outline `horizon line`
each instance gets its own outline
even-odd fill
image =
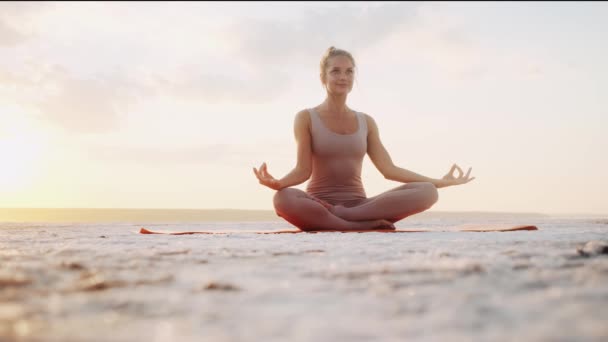
[[[275,211],[272,209],[254,209],[232,208],[159,208],[150,207],[146,208],[120,207],[0,207],[0,210],[170,210],[193,211],[222,211],[273,212]],[[570,212],[554,212],[550,213],[546,212],[522,211],[507,211],[485,210],[427,210],[422,213],[475,213],[498,214],[523,214],[534,215],[557,216],[607,216],[608,214],[604,213],[592,213]]]

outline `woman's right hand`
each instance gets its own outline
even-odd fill
[[[258,179],[260,184],[264,185],[274,190],[280,190],[280,186],[279,181],[272,176],[268,173],[266,163],[264,162],[260,167],[259,171],[254,167],[253,169],[254,173]]]

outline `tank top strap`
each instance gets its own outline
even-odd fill
[[[310,115],[311,119],[311,121],[314,120],[316,120],[315,121],[320,119],[319,116],[319,115],[315,109],[311,107],[307,109]]]
[[[311,122],[311,129],[313,132],[318,131],[319,131],[321,122],[320,123],[320,119],[319,115],[315,109],[311,107],[307,109],[309,113]]]
[[[356,111],[355,112],[356,114],[358,119],[360,130],[359,128],[359,132],[360,132],[366,136],[367,136],[368,129],[367,125],[367,121],[363,113]]]

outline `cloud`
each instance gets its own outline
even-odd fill
[[[324,49],[333,44],[349,49],[366,48],[412,18],[415,6],[406,4],[360,7],[347,6],[319,9],[308,9],[294,22],[279,19],[239,19],[235,25],[222,30],[220,25],[211,27],[197,24],[192,15],[175,9],[171,13],[171,19],[183,13],[184,22],[167,31],[155,23],[165,14],[155,11],[150,12],[153,17],[143,17],[138,22],[145,26],[133,29],[102,31],[101,21],[111,13],[121,15],[116,6],[101,6],[97,10],[107,14],[92,16],[93,25],[81,18],[66,27],[62,18],[77,13],[87,14],[86,8],[54,5],[53,11],[43,11],[49,7],[23,6],[12,2],[1,7],[5,14],[13,19],[9,27],[6,20],[0,21],[0,38],[6,44],[17,44],[26,38],[22,31],[31,28],[37,29],[36,36],[18,56],[27,55],[33,61],[48,61],[48,65],[38,62],[23,63],[7,54],[0,63],[0,91],[21,103],[36,108],[39,116],[68,130],[83,133],[98,133],[111,130],[119,122],[120,116],[141,96],[161,94],[204,104],[221,103],[263,103],[277,98],[292,86],[289,68],[300,59],[308,63],[319,58]],[[191,44],[197,40],[204,42],[229,42],[217,51]],[[103,50],[103,59],[90,52],[93,46]],[[174,54],[166,54],[167,47],[178,51]],[[125,56],[124,48],[134,50]],[[111,68],[126,62],[121,69]],[[144,38],[145,28],[150,30]],[[128,41],[136,44],[130,47]]]
[[[56,80],[58,84],[58,93],[38,101],[38,107],[42,109],[42,116],[51,121],[58,122],[67,129],[82,132],[104,132],[112,129],[117,121],[120,111],[126,107],[132,98],[127,95],[128,90],[125,85],[100,79],[81,79],[75,78],[70,75]]]
[[[34,109],[37,117],[60,126],[69,131],[74,131],[82,133],[99,133],[111,130],[116,126],[120,113],[126,110],[129,104],[135,102],[137,98],[148,93],[145,87],[129,80],[119,73],[110,77],[80,78],[75,76],[66,69],[58,65],[30,64],[22,68],[31,71],[27,73],[19,72],[12,72],[0,69],[0,93],[10,94],[14,101],[24,106]]]
[[[210,35],[218,37],[212,40],[223,42],[219,54],[208,51],[200,51],[200,63],[184,65],[168,70],[160,71],[150,76],[156,88],[177,97],[208,103],[235,102],[244,103],[261,103],[274,100],[293,86],[289,74],[294,66],[304,63],[314,66],[326,48],[332,45],[344,48],[355,52],[370,47],[386,38],[392,32],[400,30],[412,24],[416,15],[417,4],[387,4],[379,6],[342,6],[304,10],[302,15],[295,19],[283,20],[279,16],[268,19],[245,17],[219,29],[209,31],[201,30],[199,39],[203,41]]]
[[[12,48],[27,41],[35,35],[29,27],[29,23],[35,19],[37,15],[55,6],[54,4],[41,2],[32,3],[24,2],[14,2],[8,1],[0,3],[0,48]]]
[[[183,164],[204,165],[217,164],[237,166],[259,166],[254,164],[268,157],[267,151],[273,150],[272,156],[274,161],[283,162],[293,157],[293,146],[279,146],[275,143],[229,144],[222,143],[199,146],[185,147],[163,147],[102,145],[90,145],[86,146],[87,155],[93,156],[97,160],[128,163],[158,165],[159,163],[168,164]]]
[[[0,18],[0,47],[9,47],[14,46],[26,40],[27,39],[26,35],[22,34],[12,27],[8,25],[5,21]]]
[[[171,94],[173,97],[202,102],[209,104],[226,102],[251,103],[261,103],[273,100],[289,88],[291,81],[285,72],[272,68],[268,68],[257,70],[244,70],[240,72],[234,72],[235,67],[228,64],[215,65],[216,71],[209,65],[180,67],[180,72],[172,74],[156,75],[155,87],[160,91]]]
[[[103,25],[110,13],[117,16],[124,15],[118,6],[106,5],[95,8],[103,13],[90,18],[96,24],[85,24],[90,8],[53,5],[53,11],[41,11],[49,7],[25,6],[10,3],[0,5],[0,44],[20,44],[20,53],[0,55],[0,95],[35,109],[39,117],[59,125],[69,131],[83,133],[101,133],[115,129],[124,114],[142,98],[161,95],[203,104],[241,103],[262,103],[274,100],[293,86],[290,73],[305,64],[315,68],[325,49],[331,45],[347,49],[356,54],[366,51],[401,64],[406,58],[416,58],[415,62],[430,63],[457,77],[479,77],[496,67],[491,63],[518,64],[497,53],[481,49],[462,26],[447,23],[446,16],[425,13],[417,3],[393,3],[378,5],[339,5],[322,8],[307,8],[286,18],[279,16],[254,19],[250,16],[223,27],[219,21],[210,26],[199,24],[198,16],[191,13],[197,8],[172,8],[170,18],[179,23],[168,30],[156,20],[163,17],[163,8],[144,13],[133,27],[121,29],[120,23],[105,31]],[[48,31],[34,32],[37,36],[23,45],[28,22],[35,24],[39,13],[43,18],[37,28],[48,27]],[[541,75],[540,64],[527,62],[523,70],[529,74]],[[82,15],[77,21],[65,23],[61,30],[53,31],[55,27],[81,10]],[[133,5],[124,8],[129,15],[141,9]],[[226,43],[216,50],[210,46],[222,42]],[[22,62],[22,56],[27,56],[32,62]],[[15,26],[22,18],[24,25]]]
[[[379,44],[377,51],[391,51],[385,58],[386,63],[392,65],[400,65],[409,70],[413,65],[432,73],[441,78],[450,78],[454,80],[477,80],[489,77],[493,78],[497,77],[520,80],[529,80],[541,78],[552,68],[556,70],[561,68],[554,60],[538,54],[531,54],[528,49],[484,42],[487,38],[487,33],[477,28],[471,26],[466,17],[453,12],[439,5],[433,3],[420,7],[414,24],[395,32],[388,38]]]
[[[25,16],[45,10],[51,8],[55,7],[55,4],[47,2],[33,2],[11,1],[4,1],[0,3],[0,14],[7,16],[14,17],[20,17],[20,19]]]
[[[168,163],[172,164],[177,163],[201,163],[216,162],[225,158],[225,156],[229,156],[234,149],[233,147],[225,144],[212,145],[197,147],[171,148],[161,148],[122,146],[94,146],[92,149],[96,159],[108,160],[124,162],[143,163],[157,164],[160,163]]]
[[[245,71],[238,73],[215,71],[207,65],[178,67],[177,72],[150,72],[146,74],[118,69],[106,73],[89,76],[79,76],[60,65],[52,65],[34,62],[20,65],[19,69],[13,71],[0,65],[0,95],[28,108],[33,109],[37,117],[59,126],[68,131],[86,134],[91,133],[103,133],[113,130],[120,122],[121,116],[126,114],[131,106],[137,104],[140,99],[161,94],[165,96],[206,104],[235,102],[240,103],[258,103],[270,101],[288,88],[290,83],[289,78],[282,72],[271,68],[258,71]]]
[[[262,65],[274,64],[285,65],[304,63],[319,59],[324,51],[331,45],[348,50],[354,53],[372,46],[386,38],[392,32],[397,31],[412,23],[416,15],[418,6],[414,3],[401,3],[370,7],[339,6],[334,8],[310,9],[303,11],[303,15],[297,19],[283,20],[278,19],[266,20],[249,18],[238,21],[227,29],[227,38],[236,41],[235,53],[243,56],[243,58]]]

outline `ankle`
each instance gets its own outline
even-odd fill
[[[335,215],[336,216],[348,221],[351,221],[349,216],[348,213],[348,208],[345,207],[341,205],[335,205],[331,208],[329,209],[331,213]]]

